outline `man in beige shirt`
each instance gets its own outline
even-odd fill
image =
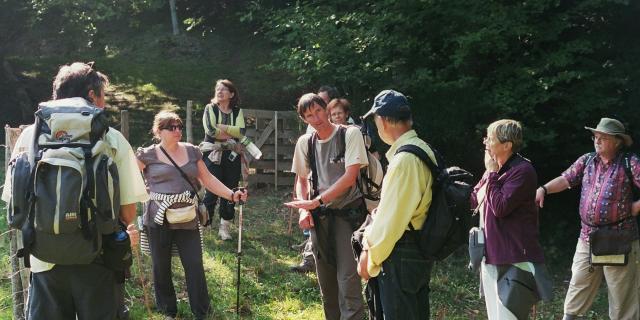
[[[115,290],[123,289],[121,284],[116,284],[114,272],[99,262],[71,265],[58,265],[37,259],[33,254],[30,258],[32,276],[29,294],[28,319],[35,319],[114,319],[122,303],[117,301]],[[118,170],[120,181],[120,221],[128,227],[134,245],[137,233],[132,223],[136,215],[136,203],[148,200],[146,189],[138,169],[132,148],[122,134],[110,127],[104,138],[114,150],[113,160]],[[70,65],[65,65],[61,67],[53,83],[53,100],[77,97],[81,97],[99,108],[105,108],[105,89],[108,83],[108,78],[88,64],[76,62]],[[19,152],[29,150],[35,131],[34,126],[29,126],[21,133],[13,152],[13,157]],[[6,178],[2,198],[5,202],[9,202],[11,197],[11,177],[9,173]],[[119,299],[123,298],[121,291]]]
[[[310,93],[301,97],[298,106],[298,112],[301,118],[315,129],[315,133],[305,134],[299,138],[295,148],[292,170],[297,175],[295,188],[297,200],[285,204],[300,211],[299,225],[303,229],[310,229],[317,274],[322,296],[325,318],[333,320],[364,319],[364,309],[360,280],[356,272],[356,265],[351,248],[351,234],[366,214],[366,208],[360,192],[355,183],[361,168],[368,165],[367,155],[362,135],[357,127],[341,127],[330,122],[326,109],[326,105],[320,96]],[[313,183],[309,184],[309,176]],[[308,196],[311,189],[312,195]]]

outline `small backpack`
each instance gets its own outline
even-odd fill
[[[473,189],[472,185],[473,175],[467,171],[458,167],[452,167],[444,169],[444,160],[437,151],[429,146],[435,155],[438,165],[434,163],[424,150],[414,145],[403,145],[395,153],[406,152],[410,153],[421,159],[427,166],[431,172],[434,180],[432,186],[432,198],[427,217],[419,233],[418,244],[423,254],[427,259],[440,261],[445,259],[461,246],[468,243],[468,233],[473,224],[470,206],[470,196]],[[409,222],[409,229],[415,230],[414,226]]]
[[[12,175],[12,195],[8,210],[9,227],[23,230],[24,248],[19,252],[28,267],[30,254],[43,261],[63,265],[92,263],[102,250],[102,235],[112,234],[119,230],[118,222],[120,207],[118,171],[113,159],[114,153],[112,147],[104,138],[109,128],[107,116],[102,109],[98,108],[81,98],[68,98],[41,103],[35,116],[33,144],[29,151],[20,153],[11,161],[9,169]]]
[[[356,184],[362,194],[368,211],[370,212],[378,206],[382,186],[382,182],[384,174],[380,161],[370,152],[366,142],[366,135],[365,137],[365,147],[367,151],[367,158],[369,165],[360,169]],[[337,134],[339,143],[339,152],[337,158],[344,158],[346,150],[346,134],[347,126],[339,126]],[[310,166],[312,173],[312,181],[313,191],[316,192],[317,188],[317,178],[315,173],[315,153],[313,153],[313,160],[310,156]],[[317,132],[313,132],[308,142],[308,146],[309,154],[311,155],[317,141]]]

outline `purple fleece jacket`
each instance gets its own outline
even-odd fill
[[[538,209],[535,203],[535,198],[537,186],[537,174],[529,161],[518,154],[514,154],[503,166],[498,172],[486,172],[481,180],[475,187],[471,199],[473,209],[477,206],[477,192],[485,183],[487,186],[486,199],[482,204],[485,214],[485,237],[486,263],[495,265],[525,262],[544,263],[544,258],[542,249],[539,243],[538,218]]]

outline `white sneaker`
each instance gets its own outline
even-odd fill
[[[232,238],[231,233],[230,235],[231,221],[226,220],[222,219],[220,221],[219,232],[218,234],[221,240],[231,240]]]

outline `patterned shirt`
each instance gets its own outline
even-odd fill
[[[607,164],[591,152],[582,156],[567,169],[562,175],[569,183],[571,188],[581,184],[581,195],[579,207],[579,212],[582,226],[580,236],[582,240],[588,242],[589,234],[599,226],[607,226],[620,230],[625,229],[637,230],[638,226],[631,213],[632,199],[632,189],[631,182],[625,171],[624,153],[619,153],[614,160]],[[635,185],[640,187],[640,160],[637,155],[631,153],[629,157],[631,171]]]

